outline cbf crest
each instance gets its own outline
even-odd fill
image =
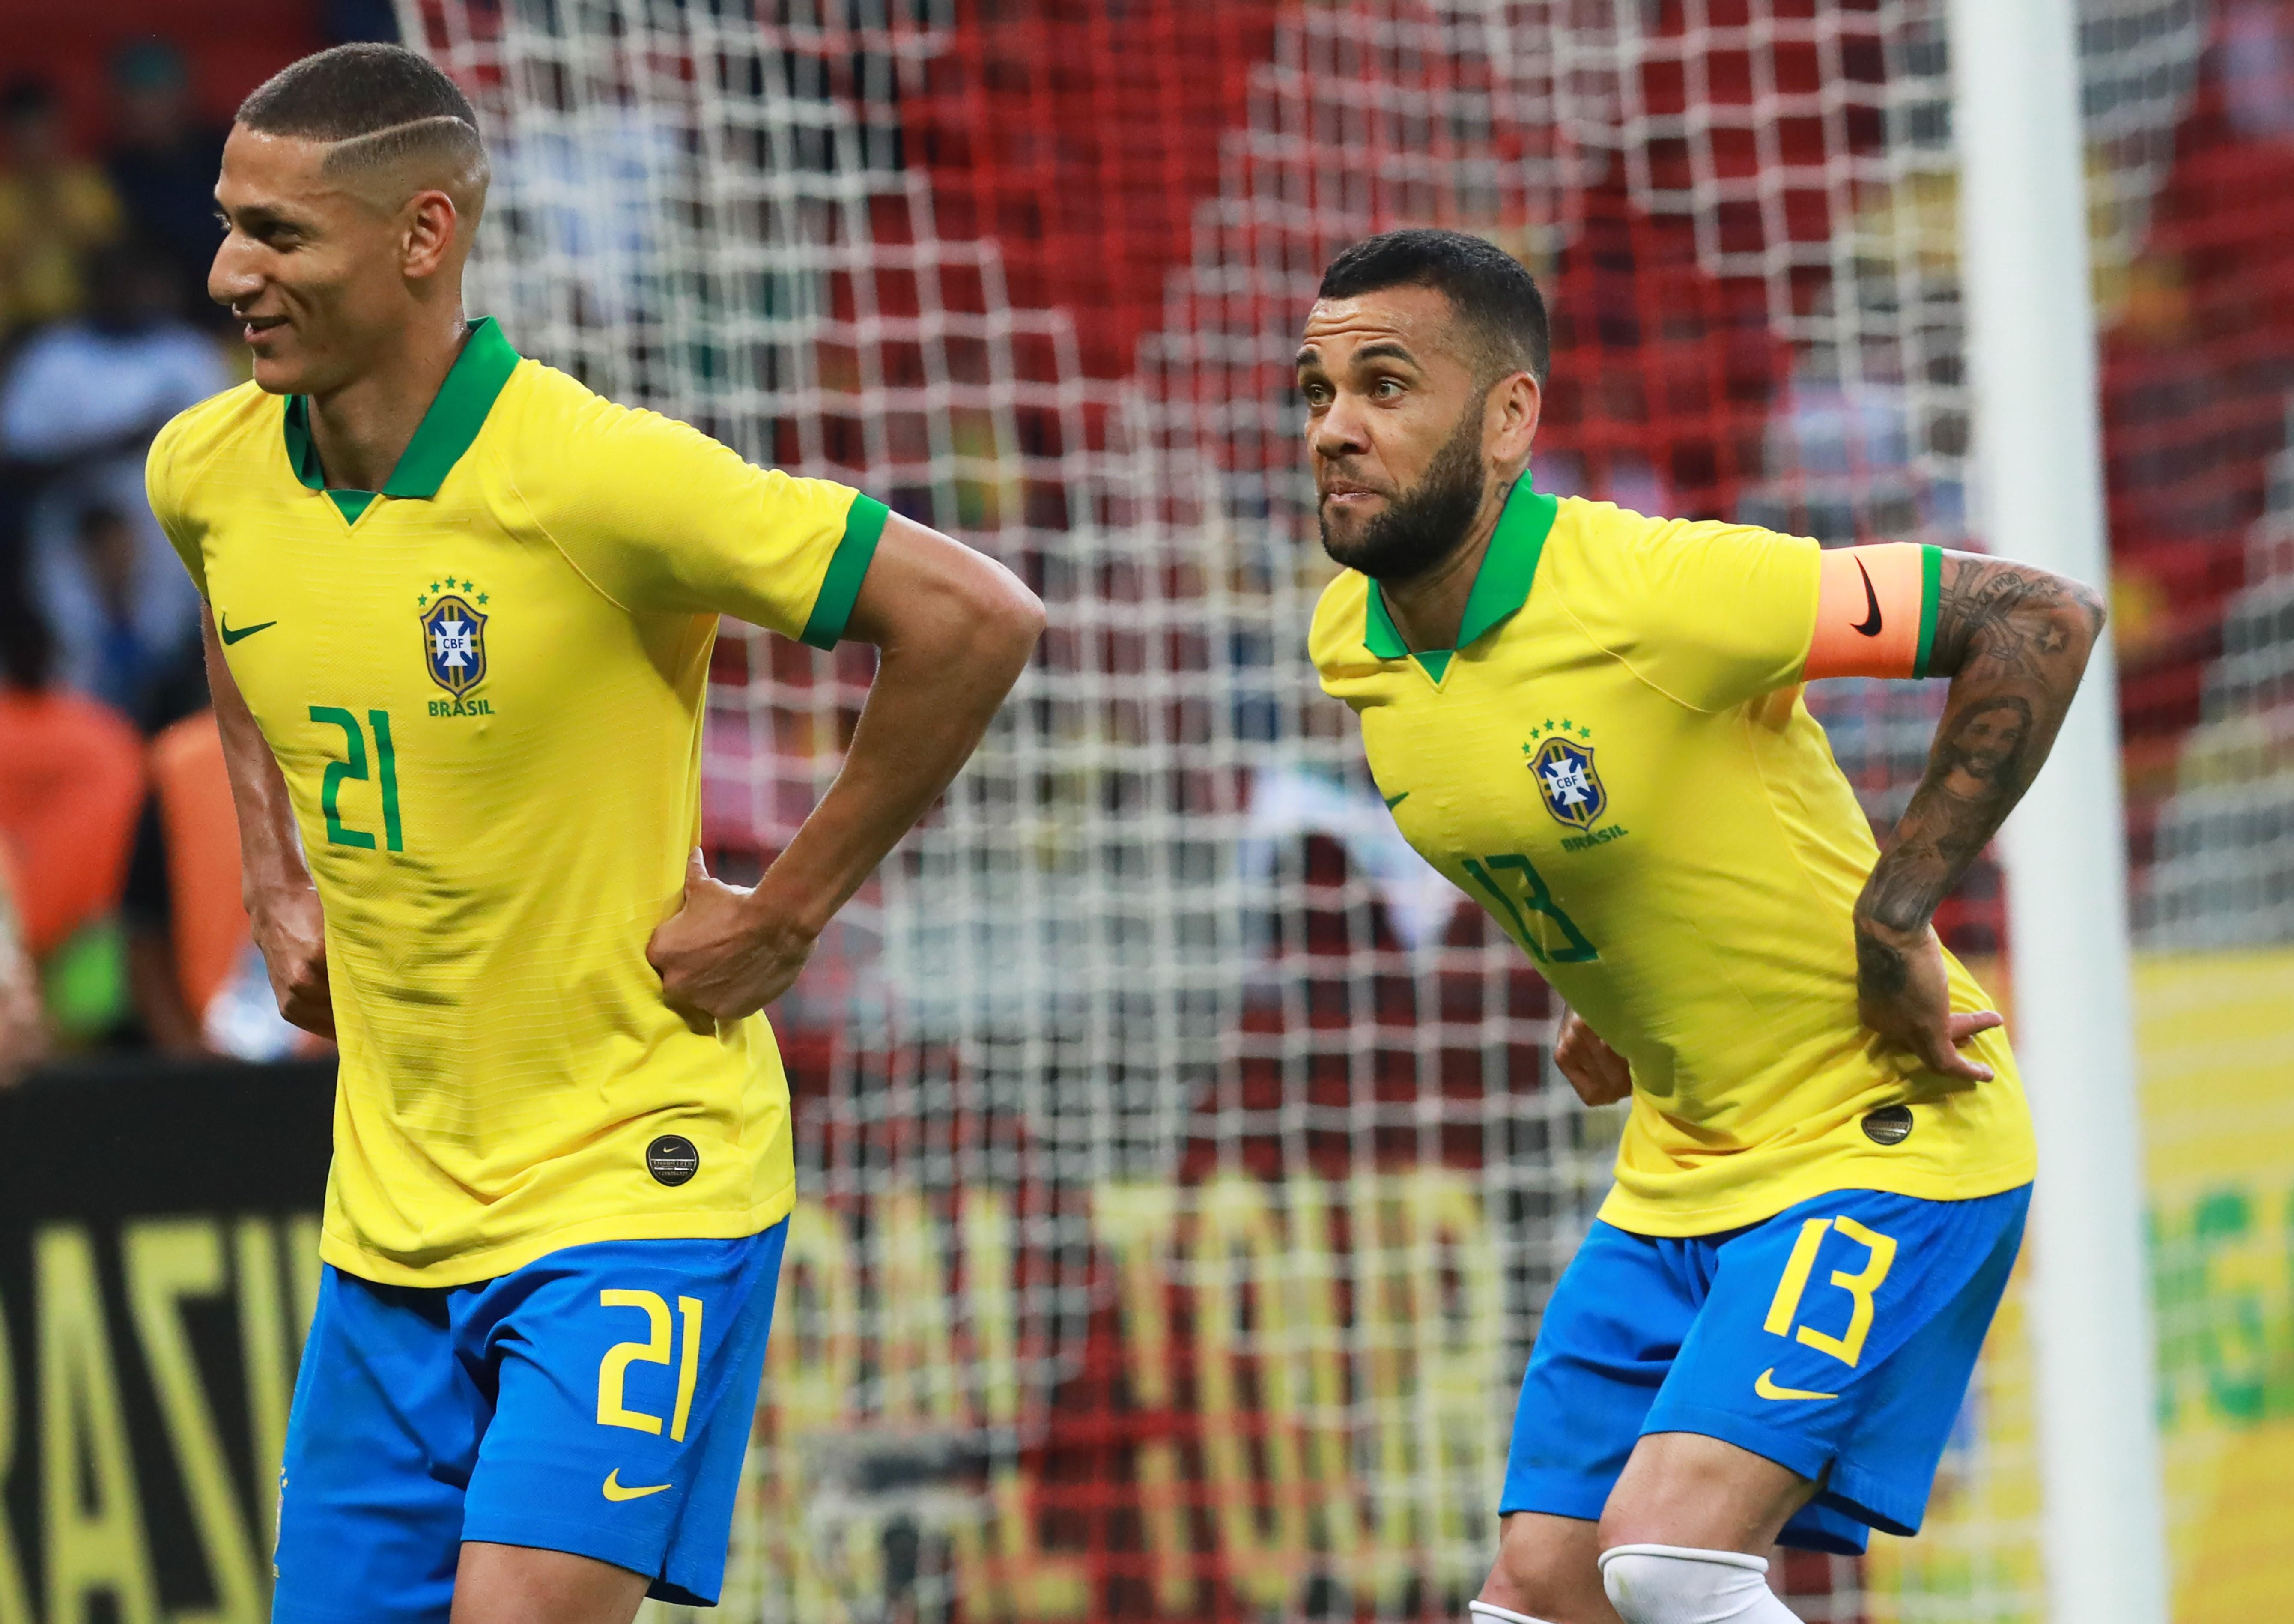
[[[1557,821],[1573,828],[1590,829],[1605,813],[1608,805],[1607,793],[1597,768],[1590,730],[1566,719],[1558,722],[1548,722],[1533,730],[1530,740],[1522,747],[1548,810]]]
[[[488,616],[476,607],[487,601],[487,595],[477,592],[473,583],[449,579],[434,583],[419,601],[427,667],[434,681],[458,698],[483,681],[488,670],[484,632]]]

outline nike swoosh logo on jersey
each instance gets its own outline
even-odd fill
[[[1836,1393],[1813,1391],[1777,1386],[1773,1381],[1773,1366],[1761,1374],[1755,1383],[1755,1394],[1764,1399],[1775,1400],[1821,1400],[1837,1399]]]
[[[618,1482],[618,1467],[608,1474],[602,1487],[603,1495],[610,1501],[626,1501],[664,1491],[673,1485],[668,1483],[648,1486],[623,1486]]]
[[[221,640],[227,647],[278,624],[275,620],[264,622],[234,630],[229,626],[227,612],[222,616],[219,628]]]
[[[1861,559],[1857,559],[1857,566],[1862,578],[1867,601],[1867,616],[1863,622],[1853,624],[1851,629],[1866,637],[1876,637],[1883,628],[1883,614],[1872,583]]]
[[[1384,797],[1387,808],[1391,811],[1403,801],[1408,798],[1412,792],[1405,791],[1398,795]]]

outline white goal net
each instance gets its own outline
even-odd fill
[[[1740,516],[1825,539],[1972,542],[1942,0],[400,0],[403,29],[474,94],[495,159],[475,300],[529,354],[707,429],[754,460],[846,480],[1010,563],[1051,608],[1044,649],[969,771],[845,917],[777,1020],[797,1093],[801,1189],[725,1599],[735,1620],[1457,1618],[1487,1567],[1513,1391],[1552,1284],[1606,1187],[1615,1121],[1579,1108],[1549,1066],[1556,1007],[1525,961],[1403,845],[1361,763],[1350,718],[1315,690],[1303,639],[1322,580],[1289,362],[1322,265],[1347,241],[1395,224],[1444,224],[1490,235],[1537,272],[1556,313],[1555,379],[1533,475],[1541,486],[1667,512]],[[1779,1579],[1810,1620],[2030,1620],[2040,1606],[2029,1370],[2013,1299],[1945,1466],[1929,1537],[1855,1561],[1794,1558]],[[721,868],[752,870],[784,842],[834,771],[869,671],[863,649],[823,655],[729,625],[718,657],[706,749],[706,838]],[[2149,244],[2218,19],[2196,0],[2086,0],[2095,249],[2106,320],[2153,294]],[[1840,683],[1814,699],[1872,815],[1891,819],[1918,777],[1939,692]],[[2197,836],[2152,912],[2172,932],[2238,851],[2277,865],[2275,925],[2241,900],[2209,944],[2288,939],[2286,779],[2225,791],[2280,808],[2269,836]],[[2290,628],[2249,594],[2233,686],[2268,680],[2283,763]],[[1998,951],[1998,875],[1986,865],[1942,924],[1971,958]],[[2175,831],[2221,816],[2210,780],[2160,816]]]

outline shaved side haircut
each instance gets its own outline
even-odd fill
[[[1317,293],[1320,299],[1344,299],[1400,286],[1425,286],[1444,293],[1469,340],[1476,370],[1485,385],[1514,371],[1527,371],[1542,386],[1550,363],[1549,324],[1543,299],[1532,274],[1509,253],[1480,237],[1443,229],[1404,229],[1365,239],[1343,250],[1328,266]]]
[[[305,58],[281,70],[250,94],[237,110],[236,123],[258,134],[328,143],[322,172],[360,183],[381,195],[386,183],[397,182],[405,191],[385,204],[392,208],[414,191],[434,186],[449,193],[473,224],[483,206],[490,172],[473,105],[447,75],[419,53],[393,44],[347,44]]]

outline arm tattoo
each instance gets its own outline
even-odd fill
[[[1958,674],[1979,654],[2001,668],[2029,678],[2041,678],[2078,644],[2080,662],[2103,626],[2102,598],[2088,588],[2041,570],[1972,555],[1946,554],[1928,671],[1932,674]]]
[[[1903,992],[1909,983],[1909,967],[1903,953],[1896,948],[1882,942],[1859,925],[1856,935],[1859,987],[1882,997],[1893,997]]]
[[[1972,555],[1945,554],[1929,670],[1953,679],[1926,771],[1857,904],[1857,914],[1896,931],[1919,931],[2024,793],[2045,761],[2104,619],[2102,600],[2093,590],[2036,568]],[[1863,950],[1867,934],[1859,930],[1859,978],[1878,992],[1890,969]]]

